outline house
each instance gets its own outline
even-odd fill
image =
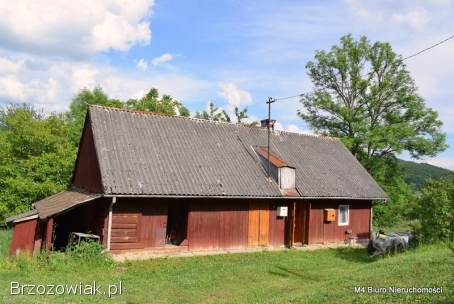
[[[210,250],[255,247],[284,247],[337,242],[367,240],[371,231],[372,200],[387,200],[386,194],[343,144],[338,139],[271,130],[270,135],[270,147],[268,155],[266,120],[262,128],[97,106],[90,106],[86,118],[70,189],[46,198],[33,204],[33,210],[7,219],[15,228],[10,253],[65,247],[71,232],[81,232],[99,235],[106,249],[115,252],[136,249],[178,248],[178,250]]]

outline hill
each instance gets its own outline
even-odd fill
[[[450,170],[425,163],[418,163],[410,161],[399,160],[399,166],[403,169],[404,179],[407,183],[415,185],[418,190],[423,186],[425,181],[430,178],[436,179],[447,173],[451,172]]]

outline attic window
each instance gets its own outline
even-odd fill
[[[270,151],[269,159],[270,165],[270,174],[274,181],[278,184],[280,189],[284,190],[291,189],[295,189],[295,168],[291,166],[274,153]],[[261,163],[266,172],[268,170],[268,152],[267,148],[263,147],[256,147],[255,150],[259,156]]]

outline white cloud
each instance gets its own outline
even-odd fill
[[[80,90],[84,88],[92,89],[97,86],[101,86],[110,97],[125,100],[131,98],[142,97],[147,91],[153,87],[157,88],[161,94],[168,94],[184,102],[188,99],[195,99],[210,88],[214,89],[215,84],[200,79],[190,74],[179,72],[172,72],[160,73],[155,71],[138,74],[133,71],[119,70],[113,66],[104,64],[84,63],[61,60],[39,59],[30,57],[21,61],[4,57],[0,53],[0,62],[8,61],[8,65],[14,66],[13,62],[20,62],[21,67],[12,69],[8,75],[0,75],[0,103],[19,102],[28,102],[47,111],[61,111],[66,109],[73,96]]]
[[[370,10],[372,9],[368,8],[365,2],[360,0],[346,0],[348,7],[352,14],[364,20],[366,20],[370,23],[378,23],[383,21],[384,19],[383,13],[380,11],[374,10]]]
[[[145,60],[145,59],[142,58],[138,60],[136,64],[136,67],[141,70],[146,70],[148,68],[148,64]]]
[[[84,56],[111,49],[123,51],[127,50],[133,45],[139,43],[148,43],[151,38],[151,33],[148,20],[153,6],[153,0],[126,1],[122,0],[100,0],[60,1],[44,0],[38,1],[30,0],[0,1],[0,39],[3,48],[24,51],[30,53],[52,54],[60,56]]]
[[[3,77],[0,77],[0,99],[5,99],[10,101],[20,99],[18,100],[24,99],[25,95],[25,87],[16,77],[12,76],[7,76]]]
[[[245,106],[252,103],[252,98],[250,93],[246,91],[239,88],[236,84],[232,83],[225,83],[220,85],[221,90],[219,93],[220,96],[227,101],[228,105],[232,107],[238,107]]]
[[[162,64],[170,61],[173,60],[173,56],[169,53],[164,53],[166,54],[162,54],[162,55],[152,59],[151,62],[152,65],[154,66],[158,66]]]
[[[17,74],[15,73],[19,72],[23,65],[23,61],[21,60],[14,60],[4,57],[0,57],[0,75]]]
[[[310,135],[314,135],[315,133],[310,130],[304,130],[300,127],[295,124],[291,124],[285,125],[282,123],[278,121],[275,124],[275,129],[277,130],[290,132],[295,133],[305,134]]]
[[[427,10],[426,10],[422,8],[418,8],[413,10],[412,10],[404,14],[395,14],[392,16],[392,20],[398,24],[400,24],[407,25],[416,30],[420,30],[424,28],[424,27],[430,20]]]

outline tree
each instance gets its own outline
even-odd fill
[[[205,110],[201,112],[196,112],[196,113],[195,117],[201,119],[216,121],[219,121],[230,122],[231,120],[230,116],[224,111],[226,110],[221,110],[219,107],[215,106],[213,102],[211,101],[210,100],[208,107],[208,111]]]
[[[71,134],[70,135],[72,142],[77,146],[79,142],[80,136],[83,126],[88,108],[91,105],[98,105],[121,108],[124,107],[124,103],[122,101],[114,99],[109,99],[108,95],[103,91],[101,87],[97,87],[92,90],[86,89],[81,90],[72,100],[68,114],[67,112],[68,122],[70,125]]]
[[[420,198],[418,212],[421,225],[419,232],[419,236],[421,240],[426,242],[441,241],[454,241],[454,174],[451,173],[440,179],[432,180],[426,184],[422,191],[422,194]]]
[[[160,99],[159,95],[158,90],[153,87],[145,96],[140,99],[131,99],[126,102],[127,108],[135,110],[143,111],[147,111],[166,114],[171,115],[176,115],[188,117],[190,114],[188,109],[182,105],[182,103],[174,99],[168,95],[163,95]]]
[[[51,114],[47,115],[40,113],[28,105],[19,105],[0,110],[0,221],[10,215],[30,209],[32,203],[64,189],[68,186],[76,154],[76,148],[69,138],[64,115]]]
[[[91,105],[97,105],[121,108],[127,108],[132,110],[147,111],[172,115],[176,115],[188,117],[190,114],[189,110],[180,102],[168,95],[164,95],[160,98],[157,89],[153,88],[143,97],[140,99],[130,99],[126,102],[116,99],[111,99],[100,87],[96,87],[94,90],[85,89],[81,90],[73,99],[70,105],[70,111],[67,113],[69,128],[71,130],[70,135],[73,143],[77,146],[79,142],[80,137],[88,107]]]
[[[238,106],[237,108],[236,106],[234,109],[235,116],[238,124],[242,124],[244,121],[244,120],[248,118],[247,112],[248,110],[246,106],[243,110],[239,110]]]
[[[317,51],[314,60],[307,63],[306,68],[314,86],[313,92],[302,95],[301,101],[305,108],[297,112],[317,133],[339,137],[372,174],[384,178],[389,162],[394,162],[397,154],[406,151],[413,157],[434,156],[446,148],[445,140],[446,136],[441,130],[442,123],[435,111],[425,106],[424,99],[418,95],[416,86],[400,56],[395,54],[388,43],[378,42],[371,44],[365,36],[356,41],[349,35],[340,38],[340,44],[332,47],[330,51]]]

